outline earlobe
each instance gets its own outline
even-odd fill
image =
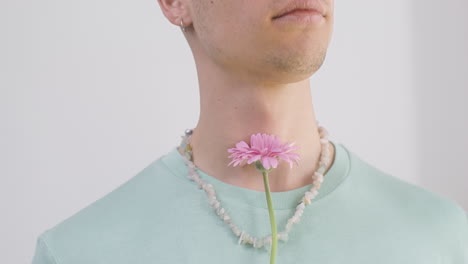
[[[164,15],[171,23],[180,27],[185,33],[185,30],[189,23],[182,21],[184,20],[186,21],[191,20],[186,16],[188,16],[187,11],[187,9],[184,2],[180,0],[158,0],[158,2],[162,11]]]

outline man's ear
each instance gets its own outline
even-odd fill
[[[187,4],[182,0],[158,0],[158,2],[163,13],[168,20],[173,24],[177,26],[181,26],[181,21],[183,22],[183,26],[186,27],[192,23],[192,21]]]

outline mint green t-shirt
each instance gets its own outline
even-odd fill
[[[281,264],[445,264],[468,264],[468,224],[466,212],[454,201],[402,180],[376,168],[361,159],[342,144],[331,141],[335,147],[335,157],[332,165],[325,175],[319,193],[305,209],[299,223],[294,224],[289,234],[289,241],[278,241],[276,263]],[[269,263],[270,253],[262,248],[255,248],[248,244],[238,244],[238,238],[229,227],[222,221],[208,202],[208,196],[196,183],[188,178],[188,168],[175,145],[173,148],[114,190],[41,234],[37,239],[33,264],[116,264],[197,263],[210,264]],[[198,169],[201,179],[213,185],[217,197],[234,223],[241,229],[256,237],[264,237],[272,233],[265,193],[228,184]],[[297,203],[312,184],[288,191],[271,193],[278,232],[283,231],[288,219],[294,214]]]

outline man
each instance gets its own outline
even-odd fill
[[[270,256],[268,246],[258,247],[247,244],[244,234],[260,239],[272,234],[262,175],[251,165],[230,167],[227,149],[257,133],[273,134],[287,142],[294,141],[299,148],[297,152],[301,158],[300,166],[291,167],[282,162],[268,174],[278,232],[282,232],[296,210],[298,202],[314,184],[313,174],[318,170],[323,152],[329,154],[318,194],[304,210],[300,219],[289,232],[287,240],[278,241],[277,263],[366,263],[457,264],[468,263],[468,225],[466,213],[456,202],[401,180],[370,165],[343,145],[326,139],[326,130],[316,124],[309,79],[324,63],[333,28],[334,1],[210,0],[158,0],[164,16],[173,24],[181,27],[194,55],[199,81],[201,111],[198,125],[186,134],[190,139],[194,164],[198,169],[197,175],[212,186],[225,211],[221,214],[211,208],[206,189],[191,180],[184,147],[173,149],[152,163],[134,177],[107,195],[45,232],[38,238],[34,263],[268,263]],[[243,233],[241,238],[223,219],[226,215]]]

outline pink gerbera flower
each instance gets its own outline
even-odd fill
[[[242,141],[238,142],[235,148],[228,149],[228,153],[233,153],[228,157],[233,159],[228,165],[228,166],[234,163],[234,167],[241,163],[241,167],[246,163],[250,164],[256,161],[260,161],[263,167],[268,170],[272,167],[275,168],[278,166],[279,158],[289,162],[291,169],[294,161],[296,162],[300,159],[298,154],[290,151],[297,149],[297,145],[293,147],[294,143],[288,143],[282,144],[278,138],[272,135],[262,134],[258,133],[251,135],[251,148],[246,142]]]

